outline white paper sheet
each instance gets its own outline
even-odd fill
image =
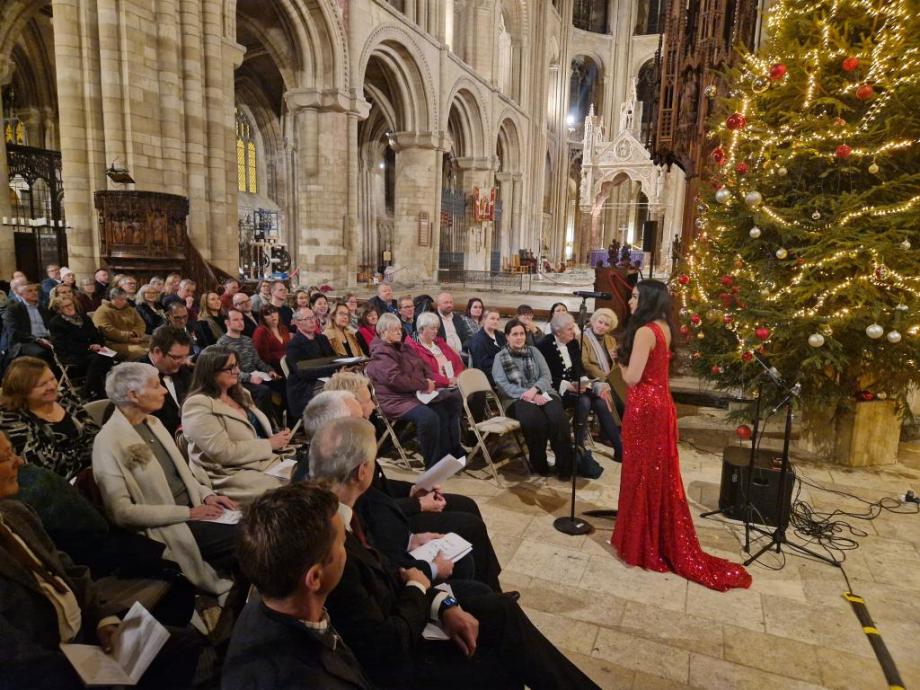
[[[418,487],[427,491],[431,491],[434,486],[441,485],[449,478],[461,470],[465,468],[466,460],[465,456],[456,459],[453,455],[448,454],[437,463],[421,475],[415,482]]]

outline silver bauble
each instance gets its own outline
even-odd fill
[[[908,304],[900,303],[895,306],[895,310],[903,312],[909,311],[907,310],[909,309],[907,305]]]
[[[873,175],[878,173],[879,171],[879,166],[874,162],[868,166],[868,172]]]
[[[821,213],[817,210],[816,210],[811,214],[811,218],[814,220],[820,220],[821,216]]]
[[[889,343],[896,344],[900,342],[902,338],[902,336],[900,332],[896,330],[892,330],[887,333],[886,338]]]
[[[698,228],[702,228],[704,224],[704,222],[702,218],[697,218],[695,221],[695,226]]]
[[[715,199],[718,203],[722,204],[726,204],[731,198],[731,193],[726,187],[722,187],[715,192]]]
[[[781,176],[786,176],[788,171],[785,167],[781,166],[779,167],[778,167],[776,171],[777,175]]]
[[[754,225],[749,231],[749,236],[753,239],[757,239],[761,236],[762,232],[760,228]]]
[[[823,346],[825,342],[825,338],[822,334],[818,333],[814,333],[808,336],[808,345],[814,348],[818,348]]]
[[[909,240],[905,239],[900,245],[901,248],[906,251],[910,249],[911,249],[911,243]]]
[[[788,255],[788,251],[785,248],[781,247],[776,250],[775,254],[776,258],[781,260],[786,259]]]
[[[884,334],[884,330],[882,326],[876,323],[873,323],[866,328],[865,332],[868,337],[872,339],[877,339],[881,338]]]
[[[748,206],[753,208],[757,207],[762,204],[763,200],[762,194],[755,190],[754,191],[748,192],[745,196],[745,202]]]
[[[704,93],[708,98],[712,98],[716,96],[718,91],[716,86],[712,84],[705,87]]]

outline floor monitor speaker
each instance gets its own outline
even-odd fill
[[[780,474],[781,452],[761,449],[756,452],[751,485],[751,498],[750,522],[778,527],[780,502],[777,500]],[[719,509],[728,517],[740,520],[744,519],[746,502],[745,497],[749,469],[750,449],[731,445],[723,450],[723,461],[719,503]],[[795,481],[794,474],[790,471],[787,475],[786,485],[782,503],[787,525]]]

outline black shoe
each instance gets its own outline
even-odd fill
[[[507,591],[500,594],[514,602],[518,602],[521,596],[519,591]]]
[[[622,454],[615,454],[613,458],[613,461],[617,463],[622,463]]]

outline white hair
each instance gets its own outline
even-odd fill
[[[385,332],[389,329],[395,327],[402,328],[399,318],[393,314],[388,312],[384,314],[381,314],[377,321],[375,329],[377,336],[382,338]]]
[[[331,420],[318,429],[311,442],[309,454],[310,477],[316,479],[327,479],[339,484],[346,484],[351,478],[356,468],[374,457],[376,452],[376,444],[374,428],[370,422],[360,418],[348,417]]]
[[[550,323],[550,328],[553,334],[555,335],[570,323],[574,323],[574,317],[568,312],[558,312],[552,316]]]
[[[146,292],[153,291],[159,293],[160,291],[151,283],[147,283],[142,286],[137,292],[135,298],[135,303],[139,306],[145,303],[144,296]]]
[[[151,378],[158,378],[158,370],[151,364],[136,362],[126,362],[115,366],[107,375],[105,385],[106,396],[116,405],[120,407],[129,404],[131,401],[129,396],[132,392],[136,393],[147,385]]]
[[[419,332],[425,328],[433,326],[439,328],[441,324],[440,318],[435,312],[424,312],[419,315],[416,321],[416,331]]]
[[[308,437],[314,436],[318,429],[331,420],[351,416],[351,411],[347,404],[348,400],[358,401],[353,393],[343,390],[325,390],[314,396],[306,407],[303,413],[303,426]]]

